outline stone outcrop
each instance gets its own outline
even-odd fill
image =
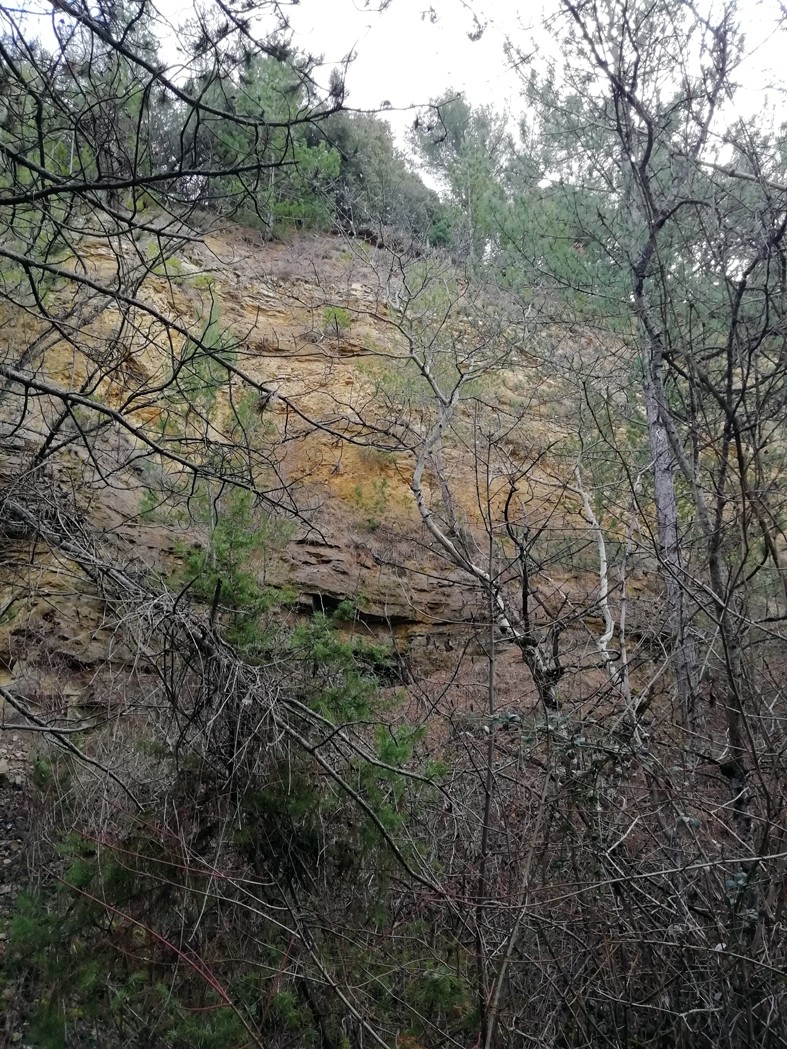
[[[410,487],[416,449],[434,406],[413,399],[403,374],[406,349],[397,312],[400,290],[388,255],[377,246],[307,233],[287,244],[272,244],[251,231],[234,229],[190,241],[181,254],[149,274],[139,294],[159,313],[192,325],[208,317],[245,374],[271,391],[257,400],[258,425],[276,449],[276,481],[290,488],[301,511],[286,544],[277,546],[259,567],[260,583],[286,590],[292,616],[342,612],[344,627],[394,639],[400,651],[448,650],[475,637],[488,614],[479,586],[440,552],[421,524]],[[9,556],[0,576],[0,666],[4,682],[26,683],[53,704],[83,703],[95,693],[98,667],[118,667],[130,655],[98,596],[65,558],[41,543],[8,513],[0,514]],[[166,580],[176,571],[184,545],[205,542],[205,523],[140,513],[151,484],[168,485],[167,475],[127,433],[109,428],[92,458],[76,442],[52,464],[44,488],[108,541],[111,557],[131,570]],[[545,449],[556,439],[557,414],[547,401],[529,404],[526,424],[508,428],[502,447],[511,462],[534,461],[527,477],[532,508],[554,490],[555,467]],[[153,322],[130,333],[124,365],[113,372],[102,392],[116,406],[165,377],[170,348]],[[443,468],[468,529],[487,542],[480,524],[472,443],[444,448]],[[0,483],[12,492],[53,411],[42,399],[15,430],[16,451],[0,465]],[[485,399],[513,418],[538,380],[534,364],[512,356],[495,389],[484,388]],[[54,340],[37,366],[53,381],[77,381],[89,364]],[[480,323],[458,309],[442,333],[448,344],[448,367],[461,348],[485,339]],[[153,398],[146,395],[133,410],[135,422],[156,439],[167,421]],[[114,257],[105,244],[85,244],[82,263],[95,279],[111,271]],[[112,308],[91,313],[91,337],[99,347],[113,338],[119,318]],[[392,436],[389,451],[376,440],[355,440],[369,422]],[[230,416],[226,392],[218,402],[217,432]],[[443,495],[428,471],[424,481],[437,507]],[[570,582],[557,570],[548,585],[563,593]],[[22,582],[19,565],[34,566]],[[25,338],[36,334],[25,319]],[[231,397],[244,393],[240,380]]]

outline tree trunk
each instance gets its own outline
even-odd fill
[[[666,623],[670,636],[674,658],[677,699],[682,722],[686,726],[692,725],[696,716],[696,677],[697,657],[695,645],[689,634],[677,504],[673,475],[674,461],[654,382],[652,370],[656,364],[652,350],[643,361],[645,406],[652,464],[658,539],[658,555],[666,592]]]

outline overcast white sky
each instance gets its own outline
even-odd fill
[[[340,61],[350,49],[357,54],[348,74],[349,107],[375,108],[388,101],[396,109],[423,104],[449,87],[464,91],[473,104],[491,103],[500,111],[508,109],[514,116],[523,109],[519,81],[506,60],[504,46],[507,35],[525,46],[535,38],[541,56],[553,46],[551,38],[540,29],[545,11],[555,11],[556,0],[533,0],[529,3],[512,0],[393,0],[386,11],[377,13],[375,0],[366,5],[363,0],[301,0],[297,6],[289,9],[297,44],[305,50],[324,55],[329,66]],[[738,102],[739,115],[763,109],[763,89],[772,78],[783,80],[787,71],[787,33],[772,34],[781,11],[780,0],[738,0],[751,56],[742,75],[747,85]],[[412,113],[388,116],[399,131],[412,122]],[[486,30],[475,43],[468,36],[476,29],[475,15]],[[700,6],[710,9],[719,5],[719,0],[700,0]],[[782,107],[787,103],[785,96],[770,97]],[[174,0],[159,0],[163,5]]]
[[[357,54],[347,77],[350,107],[375,108],[385,101],[397,109],[425,103],[449,87],[463,91],[472,104],[491,104],[500,112],[507,110],[514,118],[526,108],[518,77],[505,57],[505,41],[508,36],[527,51],[535,43],[539,59],[548,58],[556,43],[542,28],[545,14],[556,11],[556,0],[533,0],[529,3],[510,0],[394,0],[382,14],[365,8],[363,0],[302,0],[292,11],[292,22],[298,42],[308,51],[324,54],[327,63],[338,62],[351,48]],[[776,124],[787,118],[785,94],[764,91],[768,84],[787,80],[787,32],[773,33],[782,10],[780,0],[738,0],[750,58],[739,72],[744,88],[738,93],[732,118],[761,113],[767,104],[774,108]],[[412,111],[388,114],[401,142],[413,119]],[[469,37],[480,22],[485,28],[481,38],[473,42]],[[711,11],[721,0],[699,0],[700,7]]]
[[[509,67],[503,47],[507,35],[526,46],[535,35],[540,56],[549,51],[553,41],[538,28],[545,10],[555,11],[557,0],[533,0],[529,3],[512,0],[393,0],[386,11],[377,13],[375,0],[314,0],[302,0],[295,6],[283,3],[291,19],[297,47],[325,56],[326,72],[352,50],[356,56],[347,76],[350,108],[375,109],[389,101],[395,111],[388,116],[399,133],[413,122],[413,112],[395,112],[425,103],[449,87],[465,92],[471,104],[490,104],[515,116],[524,109],[517,75]],[[780,13],[780,0],[738,0],[753,55],[743,75],[747,86],[738,105],[740,115],[763,109],[763,88],[772,78],[784,79],[787,68],[787,33],[772,34]],[[194,9],[188,0],[153,0],[160,11],[170,20],[176,37],[178,28]],[[486,30],[476,43],[468,37],[476,28],[474,12]],[[167,59],[176,57],[173,41],[162,41]],[[43,0],[28,0],[28,4],[46,8],[51,18],[51,6]],[[716,6],[720,0],[698,0],[705,9]],[[770,98],[784,108],[787,98],[776,94]]]
[[[476,100],[486,102],[498,99],[505,79],[510,90],[511,78],[504,78],[503,32],[491,23],[477,43],[467,37],[476,28],[471,14],[456,0],[395,0],[383,14],[365,10],[359,0],[303,0],[291,14],[298,41],[310,51],[325,54],[327,61],[338,59],[352,47],[357,55],[348,80],[353,94],[348,102],[363,107],[377,106],[386,98],[396,107],[422,103],[448,86],[472,89]]]

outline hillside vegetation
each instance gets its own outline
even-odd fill
[[[745,48],[733,3],[706,17],[689,5],[561,2],[551,25],[565,60],[547,70],[510,41],[529,108],[520,121],[447,91],[417,114],[405,153],[382,118],[348,109],[345,76],[297,49],[280,3],[224,2],[198,9],[181,29],[182,65],[168,69],[158,51],[169,30],[148,0],[60,3],[46,45],[23,10],[0,10],[0,727],[2,1039],[29,1047],[424,1049],[787,1047],[784,983],[787,762],[786,574],[787,184],[785,134],[764,106],[756,124],[731,116]]]

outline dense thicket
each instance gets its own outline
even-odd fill
[[[15,622],[0,693],[15,729],[38,733],[29,887],[16,902],[7,948],[8,1033],[40,1046],[572,1047],[784,1047],[785,734],[787,235],[784,128],[734,120],[733,97],[744,46],[734,3],[706,15],[687,4],[562,1],[549,30],[561,39],[563,62],[523,77],[526,121],[471,104],[449,89],[417,118],[409,146],[437,191],[428,188],[380,118],[346,111],[343,74],[297,51],[281,3],[220,0],[183,26],[180,67],[167,68],[158,46],[169,30],[148,0],[60,3],[41,43],[27,14],[4,8],[0,53],[0,348],[2,623]],[[465,589],[468,612],[436,673],[350,633],[363,601],[315,612],[265,573],[270,558],[325,524],[285,467],[290,447],[318,433],[404,475],[420,523],[418,572]],[[258,250],[302,227],[342,232],[375,288],[373,307],[326,300],[307,347],[341,343],[356,320],[376,324],[386,339],[364,338],[363,398],[317,399],[255,378],[256,333],[225,327],[209,271],[188,273],[203,308],[189,312],[174,292],[188,247],[232,221],[259,231]],[[113,638],[100,663],[40,666],[32,612],[62,578]],[[353,491],[370,544],[389,502],[388,480]],[[87,675],[90,704],[50,706],[43,680]],[[140,527],[181,534],[154,569],[134,552]],[[390,527],[380,566],[400,538]]]

